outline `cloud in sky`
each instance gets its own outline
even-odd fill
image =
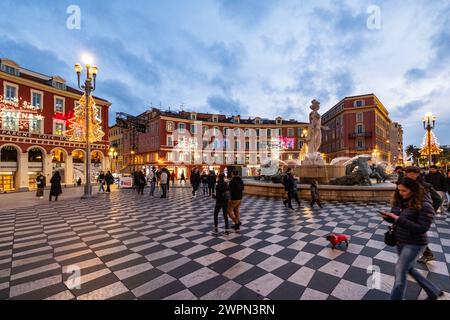
[[[374,92],[390,111],[393,120],[401,122],[405,128],[405,144],[420,144],[422,138],[421,115],[432,110],[438,115],[437,136],[442,143],[450,145],[450,30],[450,3],[444,0],[430,1],[355,1],[241,0],[155,1],[135,0],[132,6],[123,1],[76,1],[81,9],[81,30],[66,29],[67,7],[74,2],[66,0],[19,1],[2,0],[0,7],[0,55],[15,60],[24,67],[48,74],[59,74],[74,85],[73,65],[85,50],[95,55],[100,68],[98,94],[114,103],[111,111],[142,112],[152,104],[177,109],[182,104],[195,111],[234,113],[239,112],[242,116],[283,117],[306,121],[311,99],[320,99],[323,113],[345,96]],[[381,30],[367,29],[368,5],[377,4],[381,10]]]

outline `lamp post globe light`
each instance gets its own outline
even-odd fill
[[[82,199],[87,199],[92,198],[91,170],[91,145],[89,137],[90,128],[89,107],[91,94],[95,91],[96,87],[96,77],[98,72],[98,68],[92,65],[92,57],[84,55],[83,60],[85,61],[86,77],[83,86],[81,83],[81,73],[83,69],[82,65],[78,63],[75,66],[75,71],[77,75],[77,81],[79,89],[84,91],[86,98],[85,109],[86,107],[85,116],[85,120],[86,156],[86,168],[85,172],[86,176],[86,182]]]
[[[431,113],[427,113],[423,118],[423,126],[426,131],[427,131],[428,157],[428,166],[430,170],[432,164],[431,147],[431,131],[435,129],[436,120],[436,116]]]

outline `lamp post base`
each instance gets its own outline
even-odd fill
[[[83,194],[82,199],[90,199],[94,197],[92,193],[92,185],[90,184],[86,184],[84,188],[84,196]]]

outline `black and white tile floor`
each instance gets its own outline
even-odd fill
[[[213,201],[200,196],[193,199],[189,189],[175,189],[167,200],[137,195],[130,191],[120,191],[88,201],[43,202],[37,207],[2,211],[0,215],[0,299],[243,299],[319,299],[387,299],[393,283],[393,269],[396,258],[395,249],[384,246],[383,237],[386,225],[361,233],[360,231],[379,224],[378,210],[387,208],[387,204],[371,203],[327,203],[324,210],[305,208],[294,212],[286,210],[279,200],[246,196],[242,208],[243,227],[240,234],[216,237],[211,235]],[[437,260],[427,266],[418,266],[426,276],[443,288],[446,292],[450,292],[450,220],[440,216],[430,232],[431,247]],[[324,236],[332,231],[353,236],[347,252],[331,249]],[[424,299],[425,295],[417,284],[410,280],[407,299]],[[380,279],[376,289],[370,289],[367,284],[370,279]],[[370,265],[380,270],[379,277],[370,273]]]

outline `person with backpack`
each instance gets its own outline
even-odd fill
[[[114,177],[111,173],[109,170],[105,176],[105,180],[107,187],[106,192],[109,193],[111,192],[110,188],[111,184],[115,183],[114,182]]]
[[[222,172],[218,177],[218,181],[215,187],[216,192],[215,195],[216,201],[216,205],[214,211],[214,226],[213,235],[219,235],[218,228],[218,218],[220,210],[224,211],[223,212],[223,216],[225,224],[225,228],[224,233],[225,235],[229,235],[229,225],[227,209],[229,198],[230,197],[229,192],[229,187],[225,180],[225,176]]]
[[[425,182],[421,173],[421,169],[419,167],[411,166],[405,168],[405,177],[417,181],[424,189],[424,197],[429,198],[436,213],[440,207],[442,203],[442,199],[431,184]],[[422,257],[417,261],[424,264],[436,260],[430,248],[427,246],[424,252]]]
[[[150,170],[148,175],[147,176],[147,181],[150,185],[150,196],[154,196],[154,194],[156,186],[156,171],[154,165],[151,170]]]
[[[233,220],[234,224],[232,227],[234,230],[239,231],[242,224],[240,220],[240,208],[243,197],[244,185],[242,178],[239,176],[237,171],[233,171],[232,178],[229,183],[230,195],[230,200],[228,201],[228,205],[227,209],[228,215]]]
[[[401,300],[405,299],[408,282],[407,277],[408,273],[424,290],[428,296],[428,300],[436,300],[443,296],[444,292],[414,268],[417,259],[424,251],[428,244],[427,232],[430,228],[434,220],[435,212],[429,197],[426,197],[425,190],[416,180],[406,178],[399,182],[395,194],[391,212],[382,212],[381,214],[384,220],[393,224],[394,235],[398,256],[398,260],[395,267],[395,280],[390,299],[393,300]]]

